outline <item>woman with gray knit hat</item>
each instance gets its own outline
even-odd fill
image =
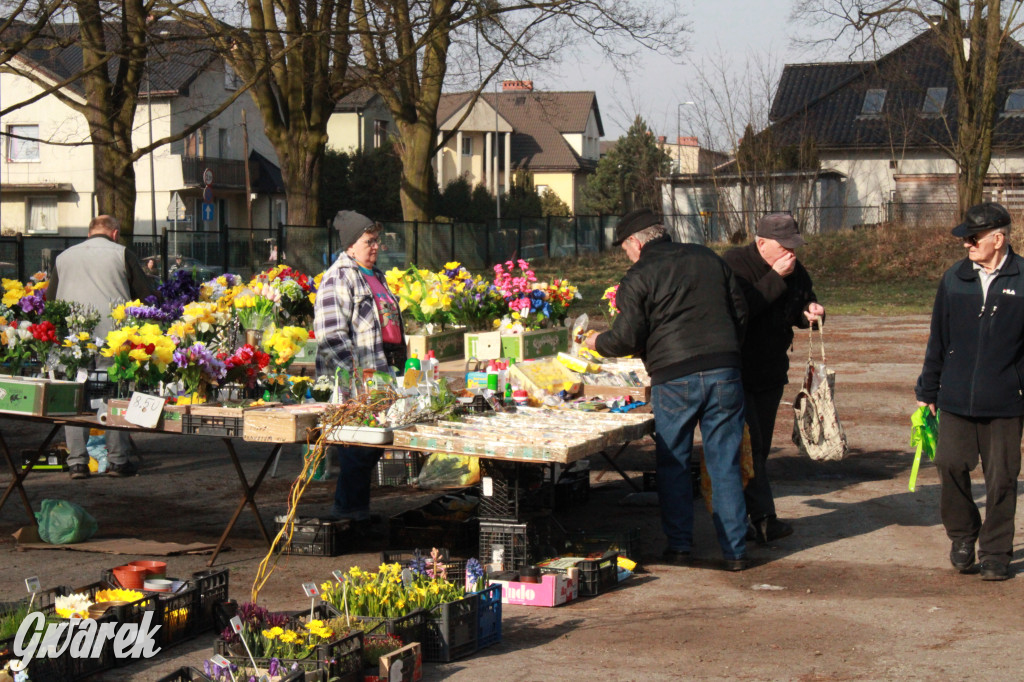
[[[369,369],[386,372],[392,367],[403,370],[406,358],[404,327],[397,298],[390,292],[383,272],[375,266],[381,246],[379,237],[382,225],[355,211],[339,211],[333,223],[338,233],[342,252],[323,276],[314,306],[314,330],[318,345],[316,364],[318,374],[333,375],[336,369],[344,368],[350,371]],[[331,516],[362,522],[369,522],[370,478],[382,453],[380,449],[356,446],[334,447],[340,465],[340,469]]]

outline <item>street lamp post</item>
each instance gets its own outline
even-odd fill
[[[695,103],[691,101],[682,102],[677,104],[677,138],[675,146],[676,156],[676,172],[681,174],[681,146],[680,142],[681,136],[681,112],[683,106],[691,105],[695,105]]]

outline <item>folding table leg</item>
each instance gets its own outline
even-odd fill
[[[1,433],[0,436],[0,448],[12,472],[12,481],[0,499],[0,508],[1,510],[12,493],[16,488],[33,525],[38,525],[30,502],[23,486],[23,482],[35,465],[44,455],[54,437],[62,426],[58,424],[53,426],[45,439],[39,447],[29,466],[19,469],[14,460]]]
[[[207,565],[212,566],[247,503],[256,517],[258,526],[269,547],[272,541],[258,510],[254,497],[271,465],[279,454],[284,444],[276,444],[266,459],[258,475],[250,487],[230,438],[222,438],[224,442],[236,471],[242,488],[242,496]]]
[[[635,492],[641,492],[641,487],[636,484],[614,460],[627,448],[631,441],[627,441],[621,445],[616,453],[610,456],[607,451],[603,450],[598,452],[616,472],[632,487]],[[595,479],[599,481],[605,472],[600,472]]]

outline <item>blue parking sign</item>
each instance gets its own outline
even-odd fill
[[[202,219],[205,221],[210,221],[214,220],[214,203],[202,203]]]

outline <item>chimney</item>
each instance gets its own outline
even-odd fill
[[[666,136],[658,136],[658,143],[663,146],[666,142]]]
[[[681,146],[695,147],[699,147],[698,137],[692,136],[685,136],[687,137],[679,136],[678,139],[678,144]]]
[[[533,91],[533,80],[504,80],[502,83],[502,88],[503,92],[518,91],[526,91],[528,92]]]

